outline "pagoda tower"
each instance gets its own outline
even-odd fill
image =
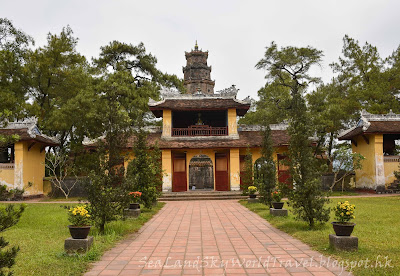
[[[183,67],[184,79],[184,85],[188,94],[195,94],[199,92],[208,95],[214,94],[215,81],[212,81],[210,76],[211,70],[211,66],[207,66],[208,51],[204,52],[198,48],[197,42],[196,40],[195,48],[190,52],[185,52],[187,63],[185,67]]]

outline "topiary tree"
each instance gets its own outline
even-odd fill
[[[253,171],[252,154],[249,148],[247,148],[246,155],[244,161],[244,169],[241,175],[242,182],[241,183],[242,194],[244,195],[248,195],[248,187],[254,185],[253,178]]]
[[[271,207],[272,207],[272,199],[271,194],[273,190],[277,185],[276,176],[276,165],[273,159],[273,146],[271,138],[271,130],[268,124],[264,129],[263,134],[263,141],[261,153],[262,157],[256,162],[255,167],[256,167],[255,174],[255,181],[258,187],[261,202]]]
[[[5,237],[0,237],[0,275],[3,276],[7,275],[10,276],[14,274],[9,269],[14,265],[16,256],[20,248],[15,246],[8,249],[4,249],[10,244],[3,238]],[[13,205],[7,205],[7,207],[0,208],[0,232],[2,232],[16,224],[19,220],[25,208],[25,205],[20,205],[19,209],[15,209]]]
[[[160,163],[160,154],[158,149],[151,151],[147,144],[147,135],[143,127],[143,121],[135,133],[136,141],[133,149],[134,157],[129,163],[127,170],[127,181],[128,185],[132,191],[138,191],[142,192],[141,201],[146,208],[152,208],[153,203],[157,200],[162,179],[162,173]]]

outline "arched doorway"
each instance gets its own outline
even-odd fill
[[[214,189],[214,181],[213,164],[211,159],[207,155],[201,154],[202,155],[197,155],[192,158],[189,163],[189,190],[197,189],[195,190],[202,189]]]

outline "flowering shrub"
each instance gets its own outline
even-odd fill
[[[88,206],[84,205],[80,205],[82,206],[77,206],[68,210],[68,219],[72,226],[86,226],[90,224],[90,216],[87,209],[85,208]]]
[[[280,202],[282,198],[282,194],[281,191],[277,190],[276,190],[272,192],[271,195],[272,198],[274,202]]]
[[[129,193],[130,199],[132,203],[138,203],[139,199],[140,200],[142,193],[138,191],[134,192],[131,192]]]
[[[257,187],[253,186],[249,186],[248,189],[249,194],[252,195],[256,193],[257,191]]]
[[[338,202],[337,204],[334,208],[335,214],[335,218],[340,222],[349,222],[350,220],[355,218],[354,211],[356,206],[351,204],[347,201],[344,202]]]

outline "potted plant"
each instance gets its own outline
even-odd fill
[[[277,189],[271,193],[272,201],[273,199],[272,204],[274,209],[282,209],[284,205],[284,202],[281,202],[282,196],[282,192],[279,190]]]
[[[257,187],[253,186],[249,186],[248,189],[249,197],[252,198],[256,198],[256,194],[255,194],[257,191]]]
[[[354,211],[356,206],[351,204],[347,201],[344,202],[338,202],[334,209],[335,214],[335,218],[337,221],[332,222],[333,228],[337,236],[350,236],[354,228],[355,224],[355,223],[350,222],[350,220],[355,218]]]
[[[134,192],[130,192],[129,194],[130,198],[130,204],[129,209],[140,209],[140,206],[139,201],[141,197],[142,193],[138,191]]]
[[[87,205],[81,205],[76,207],[68,209],[68,219],[71,224],[72,225],[68,225],[69,230],[72,237],[72,238],[77,239],[86,239],[89,233],[91,227],[90,224],[90,215],[87,209]]]

